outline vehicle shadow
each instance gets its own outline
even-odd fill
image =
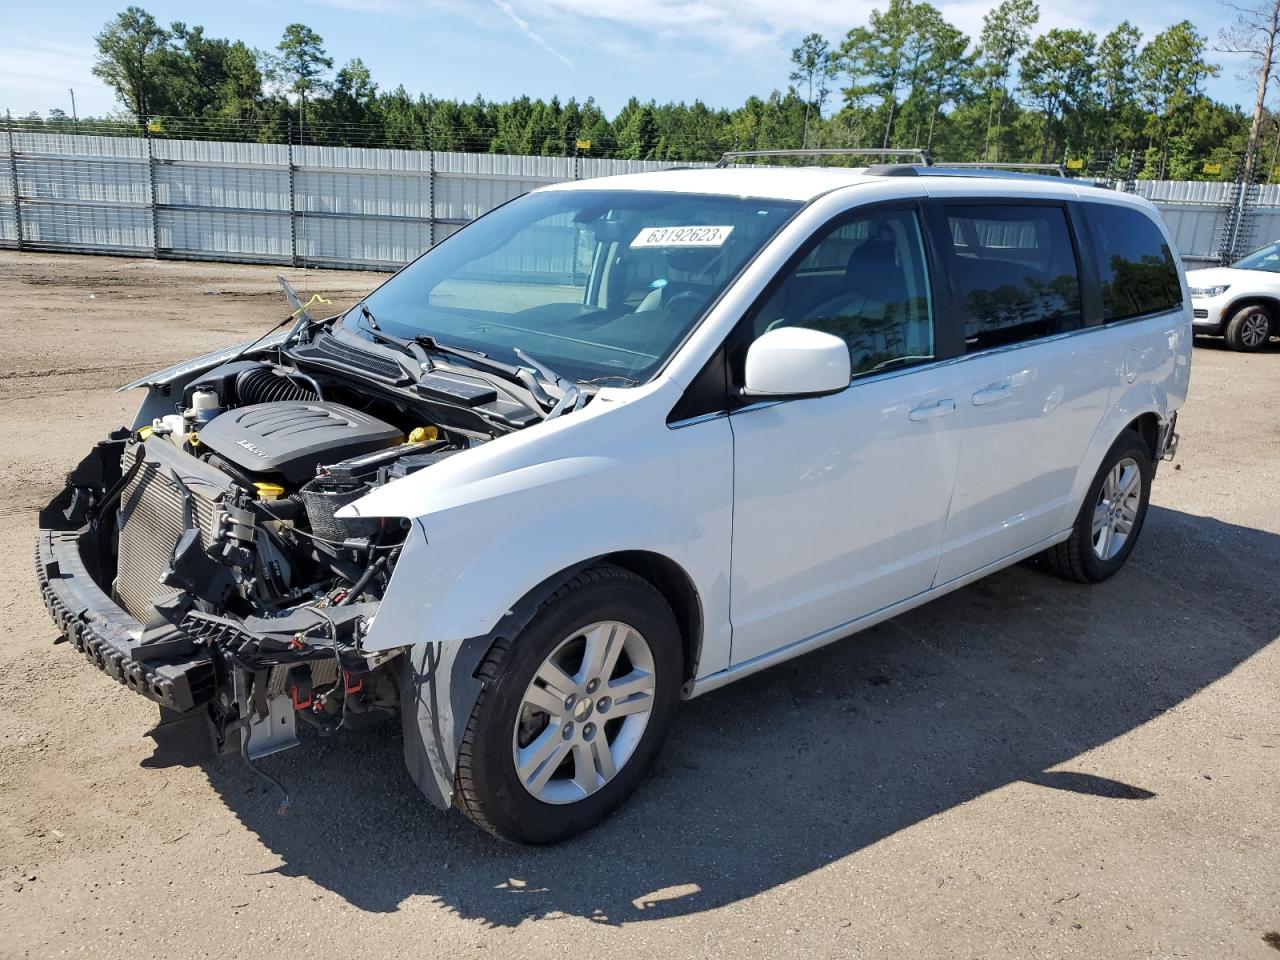
[[[1223,338],[1204,335],[1195,335],[1193,339],[1193,347],[1228,353],[1235,352],[1228,346]],[[1280,353],[1280,337],[1273,335],[1266,344],[1256,352],[1260,353]]]
[[[298,748],[263,762],[295,792],[294,811],[277,817],[276,799],[244,768],[230,758],[206,769],[211,783],[245,825],[283,861],[277,873],[309,878],[367,911],[394,911],[409,896],[430,896],[465,917],[507,927],[525,918],[567,913],[610,924],[695,913],[740,900],[813,871],[942,811],[1016,781],[1130,803],[1155,796],[1145,785],[1055,768],[1161,714],[1229,672],[1280,634],[1280,615],[1267,579],[1245,573],[1280,568],[1280,535],[1153,507],[1142,541],[1127,567],[1108,583],[1092,588],[1064,583],[1026,565],[1010,569],[879,627],[684,705],[653,775],[617,816],[587,836],[554,848],[522,849],[493,840],[456,815],[427,806],[403,770],[398,736],[386,728],[306,741]]]

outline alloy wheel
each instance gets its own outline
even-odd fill
[[[643,636],[629,625],[612,620],[591,624],[561,641],[543,662],[526,689],[515,724],[512,743],[514,766],[520,783],[534,798],[549,804],[571,804],[597,792],[615,777],[634,753],[653,710],[656,681],[653,654]]]
[[[1250,348],[1255,348],[1260,346],[1269,338],[1270,317],[1262,311],[1256,311],[1250,313],[1245,319],[1240,330],[1241,342]]]
[[[1140,468],[1133,458],[1125,458],[1117,463],[1105,477],[1095,508],[1092,529],[1092,543],[1095,556],[1104,561],[1111,560],[1120,553],[1132,532],[1137,519],[1141,500],[1142,480]]]

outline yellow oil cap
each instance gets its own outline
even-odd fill
[[[255,482],[254,485],[260,499],[273,500],[278,498],[284,495],[285,491],[284,486],[269,482]]]
[[[198,432],[194,431],[191,431],[186,438],[189,445],[193,448],[199,447],[200,442]]]
[[[414,429],[408,434],[408,443],[420,443],[430,441],[434,441],[438,439],[438,429],[434,426],[421,426]]]
[[[150,424],[142,427],[138,431],[138,435],[139,439],[144,441],[151,436],[153,432],[153,428]]]

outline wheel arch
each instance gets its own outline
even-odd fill
[[[1224,329],[1237,312],[1246,307],[1256,305],[1265,307],[1270,311],[1273,322],[1280,321],[1280,297],[1272,296],[1265,294],[1242,294],[1238,299],[1232,300],[1228,306],[1223,312],[1223,321]]]
[[[1158,455],[1160,432],[1160,417],[1155,411],[1147,411],[1134,419],[1124,428],[1133,430],[1143,439],[1150,453],[1153,462],[1158,461]],[[1110,442],[1114,443],[1116,438]]]
[[[700,595],[692,578],[681,565],[669,557],[651,550],[636,549],[616,551],[598,555],[571,565],[546,578],[512,605],[492,632],[491,637],[518,635],[530,622],[543,602],[575,575],[585,569],[602,564],[612,564],[627,570],[652,585],[670,606],[676,618],[681,636],[684,681],[695,679],[702,650],[704,616]]]
[[[1158,383],[1146,381],[1131,385],[1118,401],[1111,404],[1107,416],[1102,420],[1094,434],[1089,447],[1078,468],[1071,494],[1062,518],[1064,528],[1072,522],[1105,456],[1117,439],[1127,430],[1135,430],[1143,440],[1155,461],[1159,440],[1160,424],[1170,407],[1169,397]]]

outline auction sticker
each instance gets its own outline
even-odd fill
[[[723,245],[733,230],[733,226],[714,226],[693,225],[689,226],[668,226],[643,228],[629,245],[633,248],[698,247],[718,247]]]

